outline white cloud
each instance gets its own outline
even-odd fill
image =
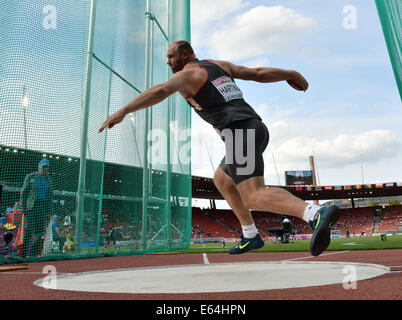
[[[399,152],[400,144],[395,133],[389,130],[373,130],[371,131],[363,132],[356,134],[341,134],[332,139],[324,139],[307,137],[294,137],[283,143],[274,151],[276,156],[281,163],[285,162],[291,165],[298,163],[305,163],[309,156],[314,152],[319,159],[321,166],[330,167],[343,167],[360,162],[360,152],[366,162],[376,162],[395,157]]]
[[[331,184],[343,184],[362,183],[362,177],[361,164],[364,168],[364,181],[372,183],[376,181],[395,181],[395,170],[398,170],[401,145],[395,133],[389,130],[377,130],[361,132],[356,134],[340,134],[333,138],[325,139],[319,137],[306,137],[301,130],[302,136],[295,136],[295,125],[284,123],[277,123],[277,128],[281,129],[284,136],[279,144],[270,144],[264,154],[265,166],[265,179],[267,184],[280,185],[285,184],[284,172],[288,170],[310,170],[309,156],[314,155],[317,172],[318,183]],[[287,133],[286,129],[292,130]],[[389,166],[394,169],[388,170]],[[359,157],[362,151],[362,158]]]
[[[271,137],[271,141],[277,145],[284,142],[294,138],[300,137],[300,134],[304,132],[302,126],[297,123],[288,122],[281,120],[272,124],[269,129]]]
[[[204,54],[203,50],[200,48],[205,48],[209,46],[209,35],[213,33],[221,27],[227,16],[249,5],[247,1],[241,0],[191,0],[191,20],[192,36],[191,34],[193,48],[197,48],[198,54]],[[211,53],[207,52],[205,54],[208,55]]]
[[[307,32],[315,28],[317,24],[312,18],[301,15],[294,10],[280,6],[269,7],[263,6],[257,6],[246,12],[233,18],[232,20],[223,25],[210,36],[210,47],[216,54],[218,58],[222,58],[230,60],[236,60],[254,57],[264,54],[283,52],[297,48],[298,40]]]
[[[242,0],[191,0],[191,18],[192,28],[204,28],[210,24],[219,21],[223,19],[228,15],[234,12],[247,6],[249,4]],[[213,8],[213,10],[210,9]]]

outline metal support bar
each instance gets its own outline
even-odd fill
[[[169,200],[161,198],[159,198],[151,196],[149,199],[150,202],[156,202],[160,204],[165,204],[169,202]]]
[[[143,169],[143,193],[142,216],[142,235],[143,249],[146,250],[147,246],[147,236],[148,208],[149,186],[148,181],[149,169],[148,158],[147,160],[149,146],[147,141],[149,129],[149,123],[150,111],[148,107],[145,111],[144,150]],[[146,89],[151,88],[151,81],[152,71],[151,58],[152,37],[151,33],[152,29],[152,22],[151,15],[147,14],[150,12],[151,1],[147,0],[146,8],[146,30],[145,39],[146,43],[145,48],[145,69],[145,83]]]
[[[171,224],[172,227],[182,236],[183,236],[183,233],[173,224]]]
[[[93,57],[94,58],[99,62],[106,68],[118,77],[124,82],[132,88],[138,93],[141,94],[142,92],[137,88],[133,85],[127,80],[118,73],[115,71],[104,62],[98,57],[93,53],[91,53]]]
[[[161,26],[158,20],[155,16],[155,15],[150,12],[146,12],[145,15],[152,21],[154,21],[163,35],[167,42],[169,42],[169,38],[168,37]]]
[[[96,254],[99,254],[100,240],[100,233],[102,216],[103,202],[103,197],[100,197],[99,201],[97,221],[97,225],[96,246]],[[102,171],[101,186],[100,190],[100,194],[103,195],[104,190],[104,186],[105,170],[106,160],[105,162],[106,156],[107,142],[108,132],[105,133],[104,140],[103,158]],[[111,100],[113,76],[113,71],[112,67],[107,69],[110,71],[109,78],[107,106],[106,114],[109,115]],[[113,66],[114,60],[114,46],[113,46],[111,58],[110,65]],[[113,42],[115,41],[116,31],[114,28],[113,37]],[[95,57],[94,53],[92,57]]]
[[[156,240],[155,239],[159,234],[160,233],[167,227],[166,223],[155,235],[151,240],[154,241],[152,240]]]
[[[171,116],[172,101],[173,97],[169,95],[167,102],[167,115],[166,119],[167,137],[167,163],[166,186],[166,198],[168,203],[165,208],[165,215],[166,223],[169,225],[167,231],[167,237],[169,249],[171,249],[171,230],[170,226],[171,222],[171,200],[170,202],[172,187],[172,176],[171,153],[171,132],[170,128]],[[171,21],[170,14],[172,10],[172,5],[171,0],[166,0],[167,8],[166,13],[166,17],[168,33],[169,37],[171,36]],[[170,74],[170,69],[166,64],[166,79],[168,79]],[[166,52],[168,45],[168,38],[167,40]]]
[[[122,76],[110,67],[98,57],[93,53],[92,54],[93,58],[95,59],[111,72],[111,73],[115,75],[133,89],[138,93],[140,94],[142,93],[138,88],[133,85],[127,80]],[[140,155],[137,142],[137,138],[135,132],[134,126],[132,122],[130,123],[132,129],[134,141],[136,146],[136,149],[139,161],[140,161],[140,165],[142,165],[141,158],[140,160]]]
[[[96,8],[97,0],[91,0],[89,31],[87,57],[86,74],[85,93],[84,104],[84,111],[82,125],[80,161],[80,165],[77,200],[76,221],[76,237],[75,250],[77,254],[81,254],[82,226],[82,221],[84,209],[85,195],[86,163],[87,144],[88,136],[89,113],[91,89],[92,65],[92,56],[94,40],[94,36],[96,16]]]

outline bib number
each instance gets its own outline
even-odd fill
[[[243,97],[242,91],[240,89],[237,85],[230,77],[224,76],[212,81],[212,83],[221,94],[227,103],[228,102],[237,99],[242,99]]]

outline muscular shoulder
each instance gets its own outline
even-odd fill
[[[205,82],[208,78],[208,73],[206,69],[202,65],[196,64],[189,64],[185,66],[185,67],[181,72],[183,73],[183,77],[185,77],[187,82],[190,86],[194,85],[198,85],[200,83],[205,83]]]
[[[188,63],[183,69],[181,72],[183,72],[188,77],[196,78],[199,77],[205,77],[206,74],[207,76],[207,72],[205,68],[201,65],[197,63]]]
[[[216,60],[208,59],[207,61],[211,63],[215,64],[222,69],[232,77],[233,77],[233,70],[234,70],[236,66],[231,63],[227,61],[220,60]],[[202,77],[205,76],[206,72],[205,68],[201,65],[196,63],[190,63],[188,64],[187,64],[184,70],[189,69],[192,71],[194,71],[194,75],[197,76],[197,75]]]
[[[258,76],[259,68],[249,68],[244,66],[236,65],[232,63],[227,61],[217,60],[208,60],[217,65],[230,75],[233,78],[245,80],[256,80]]]
[[[208,61],[217,65],[232,77],[233,77],[233,73],[232,68],[234,65],[231,63],[227,61],[219,60],[215,60],[209,59]]]
[[[208,73],[206,69],[202,66],[195,63],[191,63],[186,65],[184,69],[180,71],[182,78],[183,76],[184,83],[180,91],[180,92],[185,98],[194,96],[195,93],[204,85],[208,78]]]

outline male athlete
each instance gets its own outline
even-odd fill
[[[167,63],[174,74],[167,82],[155,86],[145,91],[128,104],[108,118],[99,130],[100,134],[106,127],[110,129],[122,122],[127,115],[159,103],[178,91],[199,116],[214,127],[225,143],[226,154],[214,176],[214,183],[237,217],[242,227],[241,241],[234,247],[229,250],[229,254],[238,254],[263,247],[264,243],[254,223],[250,210],[265,211],[297,217],[306,221],[314,231],[310,244],[310,251],[313,256],[319,256],[330,244],[330,230],[339,217],[339,209],[335,206],[325,206],[310,205],[281,188],[266,187],[264,181],[264,169],[263,154],[269,142],[269,132],[259,116],[250,105],[245,102],[242,92],[233,79],[249,80],[264,83],[285,81],[296,90],[306,91],[309,85],[303,76],[296,71],[262,67],[250,68],[235,65],[226,61],[198,60],[190,44],[186,41],[177,41],[170,44],[167,53]]]

